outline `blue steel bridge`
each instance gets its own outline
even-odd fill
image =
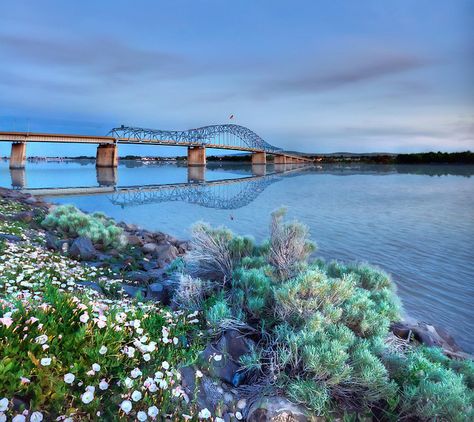
[[[10,168],[24,168],[26,161],[26,147],[29,142],[42,143],[71,143],[98,144],[96,163],[97,167],[116,167],[118,163],[118,144],[158,145],[179,146],[188,148],[187,163],[191,166],[206,166],[206,149],[211,148],[215,149],[251,152],[253,164],[266,164],[267,154],[273,154],[275,164],[287,164],[312,162],[313,160],[294,152],[287,152],[267,142],[254,132],[243,126],[232,124],[222,124],[220,125],[210,125],[192,129],[179,131],[160,130],[126,126],[121,126],[110,130],[107,136],[99,136],[64,134],[20,132],[0,132],[0,142],[11,142]]]

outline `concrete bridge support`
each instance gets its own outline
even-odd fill
[[[266,163],[266,153],[264,152],[257,152],[252,154],[252,166],[255,165],[265,165]]]
[[[274,164],[286,164],[287,162],[287,157],[283,155],[275,155],[274,160]]]
[[[97,149],[96,162],[96,167],[118,167],[118,146],[115,144],[100,144]]]
[[[21,169],[25,167],[26,159],[26,143],[22,142],[16,142],[12,144],[10,159],[10,166],[9,164],[10,169]]]
[[[191,147],[188,147],[188,166],[205,166],[206,164],[206,154],[205,147],[203,146],[195,146]]]

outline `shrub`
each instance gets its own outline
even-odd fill
[[[279,276],[284,280],[295,275],[310,255],[316,248],[315,244],[308,240],[309,227],[297,222],[282,222],[286,212],[283,208],[272,213],[268,258],[271,265],[275,267]]]
[[[187,260],[190,264],[190,270],[202,275],[220,278],[224,284],[230,279],[235,265],[238,262],[244,257],[252,253],[254,246],[253,241],[247,237],[234,236],[230,230],[223,228],[219,228],[215,229],[204,223],[199,223],[194,226],[192,232],[191,251],[188,253]]]
[[[320,259],[308,264],[308,256],[314,248],[307,238],[307,229],[299,223],[283,223],[283,210],[272,215],[271,238],[261,246],[256,246],[224,229],[213,229],[208,226],[199,226],[193,262],[194,270],[219,274],[223,281],[215,280],[204,301],[207,320],[214,329],[224,329],[232,325],[245,325],[258,339],[256,348],[242,358],[243,368],[257,385],[276,386],[292,400],[304,405],[318,415],[329,415],[336,410],[339,414],[345,411],[362,414],[377,408],[377,415],[392,418],[399,414],[406,418],[414,417],[423,420],[468,420],[472,415],[472,386],[474,375],[474,365],[470,362],[455,362],[434,349],[414,350],[403,356],[393,355],[386,342],[390,323],[400,318],[400,304],[390,277],[384,272],[367,264],[344,264],[337,262],[326,263]]]
[[[100,242],[106,247],[123,248],[126,244],[126,239],[121,228],[115,225],[114,221],[101,213],[86,214],[71,205],[63,205],[55,208],[46,216],[42,223],[43,226],[51,229],[55,229],[67,236],[84,236],[89,238],[96,243]]]
[[[199,278],[195,278],[187,274],[180,274],[173,299],[174,303],[179,307],[193,311],[202,309],[202,306],[205,295],[206,287],[204,282]]]
[[[420,347],[409,350],[405,355],[396,355],[387,357],[386,362],[394,379],[398,384],[401,392],[400,413],[406,417],[414,417],[424,420],[466,421],[474,419],[474,393],[466,383],[463,375],[449,368],[452,364],[442,357],[437,349]],[[466,362],[469,366],[473,363]]]

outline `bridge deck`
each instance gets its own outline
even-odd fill
[[[236,146],[202,142],[166,140],[147,139],[129,138],[125,139],[121,138],[116,138],[109,136],[96,136],[65,134],[37,133],[23,132],[4,132],[0,131],[0,142],[24,142],[47,143],[68,143],[91,144],[132,144],[151,145],[192,147],[193,146],[202,146],[206,148],[239,151],[254,153],[257,152],[266,152],[267,154],[311,161],[313,161],[303,156],[285,153],[284,151],[273,151],[269,152],[259,148],[254,148],[242,146]]]

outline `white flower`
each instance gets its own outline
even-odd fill
[[[142,373],[139,368],[136,368],[132,370],[131,373],[132,378],[136,378],[142,375]]]
[[[216,417],[215,420],[215,422],[225,422],[225,420],[219,417]]]
[[[164,372],[158,371],[156,372],[155,373],[155,377],[156,379],[160,379],[163,378],[164,374],[162,373]]]
[[[152,406],[148,408],[148,415],[153,418],[154,418],[158,415],[159,411],[157,407],[156,406]]]
[[[37,411],[36,411],[32,413],[30,417],[30,422],[41,422],[43,420],[43,416],[41,412]]]
[[[134,390],[131,396],[132,400],[136,402],[140,400],[142,397],[142,393],[140,391],[136,390]]]
[[[170,366],[168,362],[166,361],[165,360],[162,364],[162,368],[166,370],[168,370]]]
[[[101,368],[99,364],[95,363],[92,366],[93,371],[95,372],[99,372]]]
[[[108,350],[106,346],[102,346],[99,350],[99,354],[103,355],[108,352],[106,351]]]
[[[206,408],[204,409],[203,409],[199,412],[198,417],[201,419],[207,419],[211,417],[211,412]]]
[[[214,357],[214,360],[217,361],[221,361],[222,359],[222,355],[218,354],[217,353]]]
[[[1,412],[0,413],[0,422],[6,422],[7,420],[7,418],[5,414]]]
[[[147,353],[143,355],[143,359],[147,362],[150,361],[151,357],[149,353]]]
[[[121,403],[120,407],[123,412],[127,414],[131,411],[132,407],[132,402],[128,400],[125,400]]]
[[[87,391],[81,395],[81,399],[83,403],[87,404],[91,402],[94,398],[94,395],[92,391]]]
[[[49,338],[45,335],[41,335],[35,338],[35,342],[42,345],[46,343],[48,339]]]
[[[40,360],[42,366],[49,366],[51,363],[51,358],[42,358],[41,361]]]
[[[139,411],[137,414],[137,418],[139,421],[143,421],[147,420],[147,414],[143,411]]]
[[[20,414],[13,417],[12,422],[24,422],[26,421],[26,417],[24,415]]]
[[[64,375],[64,382],[68,384],[72,384],[73,383],[75,379],[75,375],[71,373],[68,373]]]
[[[99,384],[99,388],[102,390],[107,390],[109,386],[109,385],[104,378]]]
[[[8,409],[9,401],[6,397],[0,400],[0,412],[3,412],[7,410]]]
[[[239,420],[241,420],[243,417],[241,413],[242,412],[237,411],[235,414],[235,417]]]
[[[158,389],[157,385],[154,383],[153,383],[148,386],[148,390],[153,393],[157,391]]]
[[[131,388],[133,384],[133,380],[131,378],[127,377],[124,381],[125,385],[127,388]]]
[[[87,323],[89,319],[89,315],[86,313],[85,313],[81,315],[79,319],[80,319],[81,322],[86,323]]]
[[[204,375],[203,374],[200,370],[196,370],[196,374],[195,372],[196,377],[200,378]]]

